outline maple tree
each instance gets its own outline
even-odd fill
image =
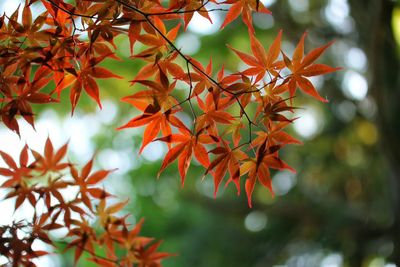
[[[140,153],[151,142],[165,142],[168,149],[159,171],[159,175],[176,160],[183,185],[190,166],[194,159],[204,167],[204,176],[209,174],[214,178],[215,194],[224,179],[227,185],[233,182],[240,194],[243,179],[249,207],[252,206],[251,197],[257,181],[272,192],[270,169],[295,171],[279,157],[280,149],[287,145],[301,143],[284,130],[295,120],[293,101],[297,88],[319,101],[326,102],[308,78],[333,72],[339,69],[315,62],[332,43],[315,49],[304,55],[305,33],[290,57],[282,50],[281,43],[283,32],[279,32],[267,51],[256,36],[251,17],[252,12],[272,13],[259,1],[242,0],[219,2],[214,0],[204,1],[138,1],[132,0],[98,1],[26,0],[19,21],[19,8],[10,16],[3,15],[0,19],[0,64],[1,119],[5,126],[19,135],[19,125],[17,119],[21,117],[34,127],[35,115],[31,105],[59,102],[61,94],[68,90],[73,114],[83,91],[101,107],[100,89],[95,79],[123,78],[100,65],[106,59],[119,60],[114,42],[115,36],[124,36],[129,39],[131,59],[144,61],[145,65],[130,82],[138,91],[121,99],[141,112],[118,129],[145,127]],[[42,213],[35,213],[31,221],[19,221],[10,226],[0,226],[0,253],[6,257],[12,266],[34,266],[31,260],[49,252],[33,250],[32,243],[37,239],[49,244],[55,244],[49,235],[52,231],[63,228],[67,230],[68,248],[75,248],[75,263],[79,260],[84,251],[90,255],[89,260],[100,266],[160,266],[160,261],[170,254],[156,251],[160,243],[139,235],[141,222],[132,227],[126,220],[127,216],[116,216],[126,203],[108,204],[112,195],[98,185],[111,172],[105,169],[92,173],[93,160],[88,162],[79,172],[75,165],[63,159],[67,151],[67,144],[56,151],[48,138],[43,155],[24,146],[18,164],[5,152],[0,153],[8,167],[0,168],[0,174],[7,179],[1,186],[9,191],[6,198],[16,198],[15,211],[27,200],[34,209],[43,200],[45,209]],[[173,43],[179,32],[186,29],[195,12],[210,20],[208,13],[217,11],[227,12],[221,31],[241,14],[244,23],[248,26],[251,54],[245,53],[234,47],[228,46],[247,66],[245,70],[228,73],[223,66],[213,66],[211,58],[207,66],[184,53]],[[60,191],[71,187],[77,189],[76,197],[67,201]],[[33,19],[31,10],[33,4],[42,4],[47,10]],[[186,97],[182,99],[176,92],[179,81],[187,87]],[[184,112],[191,116],[190,124],[182,119]],[[134,46],[140,42],[145,48],[139,51]],[[97,228],[90,220],[91,216],[97,218]],[[210,3],[222,6],[214,9],[208,8]],[[21,238],[18,229],[28,233]],[[33,154],[33,161],[29,161],[29,153]]]

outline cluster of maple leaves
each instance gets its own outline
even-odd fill
[[[7,179],[0,186],[8,192],[4,199],[15,199],[15,212],[26,202],[34,208],[33,218],[27,218],[9,225],[0,226],[0,255],[6,258],[11,266],[36,266],[31,260],[41,256],[49,254],[49,251],[35,250],[34,243],[40,241],[56,248],[62,243],[54,242],[52,233],[66,232],[65,239],[66,249],[75,248],[75,264],[85,250],[89,255],[88,260],[105,267],[130,266],[160,266],[160,260],[170,254],[156,251],[161,241],[154,242],[152,238],[144,237],[139,235],[142,221],[133,227],[127,220],[128,216],[121,216],[117,214],[128,202],[107,203],[113,196],[99,185],[109,174],[111,170],[104,170],[92,171],[93,159],[86,163],[80,171],[71,163],[64,159],[67,152],[67,143],[56,151],[48,138],[45,145],[44,153],[39,153],[25,146],[21,151],[18,164],[6,153],[0,150],[0,155],[6,164],[7,168],[0,168],[0,174]],[[104,248],[104,256],[99,255],[98,247]],[[29,159],[29,154],[33,154],[33,159]]]
[[[1,120],[8,128],[19,134],[19,125],[17,119],[21,117],[34,127],[34,115],[31,105],[59,102],[61,93],[68,90],[73,113],[83,91],[101,106],[100,91],[96,79],[121,77],[100,65],[106,58],[119,59],[116,55],[115,37],[121,35],[129,39],[131,59],[146,63],[130,82],[138,91],[121,99],[141,112],[119,129],[145,126],[140,152],[151,142],[159,141],[167,144],[168,150],[158,174],[177,159],[182,185],[194,157],[204,168],[204,175],[210,174],[214,179],[216,195],[220,182],[235,183],[239,194],[243,178],[249,205],[257,181],[272,192],[270,169],[295,171],[279,157],[279,150],[286,145],[301,143],[286,132],[286,127],[292,123],[293,99],[297,89],[325,103],[308,78],[329,73],[339,69],[314,63],[331,43],[304,54],[305,33],[290,57],[281,50],[282,30],[266,51],[257,38],[252,23],[252,12],[271,13],[259,0],[230,0],[223,2],[212,0],[172,0],[165,2],[157,0],[77,0],[73,1],[53,0],[26,0],[20,21],[18,8],[11,16],[0,16],[0,82]],[[35,215],[31,222],[20,222],[0,228],[0,252],[13,262],[30,267],[31,259],[47,253],[31,249],[32,242],[37,238],[52,245],[48,232],[61,228],[69,229],[67,236],[75,239],[67,246],[76,248],[75,261],[85,250],[91,255],[90,260],[101,266],[157,266],[166,253],[155,252],[159,243],[151,243],[151,239],[138,236],[140,224],[131,230],[124,217],[117,217],[114,213],[123,208],[124,202],[109,207],[106,202],[111,195],[96,185],[108,175],[109,171],[100,171],[90,174],[92,161],[86,164],[79,173],[71,163],[60,163],[66,152],[66,145],[55,152],[48,139],[44,155],[32,151],[35,161],[28,165],[28,147],[22,149],[19,167],[4,151],[0,154],[9,167],[0,169],[0,175],[8,177],[1,187],[9,189],[8,198],[16,198],[15,210],[26,200],[34,207],[43,200],[47,212]],[[186,30],[195,12],[210,20],[209,13],[218,10],[227,11],[221,30],[226,27],[240,15],[248,28],[251,54],[229,47],[247,67],[243,70],[227,74],[222,66],[214,67],[211,62],[204,64],[182,53],[173,42],[181,30]],[[70,201],[66,201],[60,191],[68,187],[78,187],[80,192]],[[88,214],[96,215],[103,231],[100,236],[87,220]],[[34,3],[45,6],[45,12],[33,18],[31,8]],[[182,100],[176,92],[178,81],[187,87],[186,97]],[[102,257],[97,254],[93,245],[103,245],[106,256]],[[114,247],[124,248],[127,253],[125,257],[117,257]],[[21,239],[17,234],[17,229],[27,229],[28,234]],[[182,119],[184,112],[192,117],[189,124]],[[209,9],[209,3],[220,5],[221,9]],[[67,168],[72,178],[66,180],[63,173]],[[144,48],[136,52],[135,43],[141,43]],[[33,182],[40,176],[40,183]],[[80,219],[72,217],[74,212]]]

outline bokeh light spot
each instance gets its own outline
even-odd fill
[[[208,13],[210,18],[211,18],[212,23],[207,19],[197,13],[194,14],[188,26],[188,30],[195,33],[202,35],[210,35],[215,33],[220,30],[219,29],[222,23],[218,15],[213,12],[209,12],[211,13]],[[211,8],[213,7],[209,7],[207,8]]]
[[[377,141],[378,137],[378,133],[377,129],[375,125],[367,121],[360,123],[356,129],[357,133],[357,134],[363,143],[367,145],[374,145]]]
[[[334,253],[335,254],[330,254],[323,259],[320,265],[322,267],[341,267],[343,263],[343,259],[342,255]]]
[[[307,107],[303,110],[297,113],[297,117],[300,117],[294,121],[293,126],[295,131],[300,135],[305,138],[310,139],[314,137],[321,129],[322,125],[322,122],[318,116],[317,111],[311,107]]]
[[[353,68],[360,71],[364,71],[366,69],[367,63],[367,58],[363,50],[362,50],[359,48],[353,47],[349,49],[345,55],[345,62],[348,67]]]
[[[350,70],[345,73],[342,84],[342,90],[346,97],[347,97],[354,100],[363,100],[367,95],[368,89],[368,85],[366,80],[365,77],[354,71]]]
[[[198,36],[194,34],[186,32],[187,33],[183,33],[177,38],[176,42],[176,46],[181,50],[181,52],[187,55],[192,55],[198,52],[201,46],[201,44],[200,40]]]
[[[159,160],[163,157],[165,149],[161,142],[151,142],[145,147],[142,153],[143,156],[146,160],[151,161],[155,161]]]
[[[267,223],[267,217],[265,214],[265,213],[258,211],[251,211],[246,217],[244,221],[244,226],[245,224],[246,229],[252,232],[258,232],[262,230],[266,227]]]
[[[287,194],[293,187],[296,183],[296,178],[294,174],[288,171],[281,171],[283,172],[279,172],[273,177],[272,182],[273,189],[275,193],[275,195],[280,196]]]
[[[307,0],[289,0],[290,7],[294,10],[298,12],[303,12],[308,10],[309,8],[309,1]]]

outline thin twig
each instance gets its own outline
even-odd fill
[[[123,267],[118,259],[117,260],[113,260],[107,257],[102,256],[95,253],[85,248],[85,246],[77,245],[75,246],[83,250],[88,253],[92,256],[96,258],[102,259],[103,260],[108,261],[117,265],[118,266]],[[69,242],[59,240],[55,242],[65,245],[69,245],[71,243],[67,243]]]
[[[191,99],[191,98],[193,87],[192,79],[189,66],[189,62],[187,60],[186,65],[189,81],[189,93],[187,99],[188,102],[193,116],[194,121],[193,122],[194,126],[193,126],[195,129],[196,121],[197,117],[192,104]]]

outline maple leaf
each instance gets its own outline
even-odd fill
[[[158,247],[161,245],[162,241],[158,241],[148,246],[142,246],[144,245],[139,246],[139,247],[136,252],[137,257],[140,263],[139,264],[140,267],[152,266],[157,267],[161,267],[160,261],[164,258],[172,256],[173,254],[162,252],[157,252]]]
[[[96,101],[99,107],[101,108],[101,105],[99,93],[99,88],[94,78],[115,78],[122,79],[122,77],[117,75],[106,69],[102,67],[96,66],[106,58],[111,55],[104,55],[96,57],[92,57],[87,54],[83,54],[80,60],[81,64],[80,70],[76,70],[72,68],[65,69],[70,77],[65,79],[69,79],[68,84],[72,84],[70,95],[70,101],[72,105],[72,114],[76,106],[80,97],[83,88],[89,96]],[[57,88],[57,93],[60,94],[64,86]]]
[[[23,184],[23,179],[32,177],[31,173],[33,169],[32,165],[28,165],[28,147],[29,146],[25,145],[20,154],[19,161],[20,166],[18,166],[11,156],[4,152],[0,150],[0,155],[4,161],[8,166],[8,168],[0,168],[0,175],[7,177],[11,177],[0,186],[3,187],[11,187]]]
[[[235,118],[223,109],[227,106],[226,105],[230,102],[230,98],[219,98],[217,103],[214,102],[214,97],[212,93],[208,93],[206,99],[205,104],[198,96],[197,101],[200,108],[204,113],[200,115],[200,116],[196,118],[196,131],[200,131],[203,129],[207,129],[208,132],[216,137],[218,135],[217,124],[224,124],[228,125],[235,122]]]
[[[264,109],[262,113],[257,113],[258,116],[258,114],[262,114],[262,120],[264,124],[266,127],[270,127],[271,123],[274,122],[292,122],[296,119],[289,119],[284,115],[280,114],[283,112],[288,111],[292,111],[297,108],[292,106],[291,106],[286,103],[286,99],[282,99],[277,101],[272,102],[262,103],[263,104],[260,108]]]
[[[261,113],[267,103],[273,104],[282,100],[283,100],[284,103],[287,99],[282,99],[282,94],[283,94],[288,91],[288,85],[287,83],[281,84],[277,84],[278,78],[279,77],[274,77],[271,81],[267,83],[263,82],[262,90],[263,94],[257,95],[257,100],[260,104],[262,104],[257,107],[257,114]]]
[[[171,125],[183,129],[187,129],[183,122],[174,115],[172,115],[178,111],[174,110],[176,111],[169,110],[165,112],[148,113],[149,109],[147,109],[144,114],[138,116],[132,119],[126,124],[118,128],[118,130],[126,128],[130,128],[142,126],[147,125],[143,135],[143,139],[142,144],[139,150],[139,154],[141,154],[144,148],[151,142],[155,139],[161,130],[162,136],[167,136],[172,134]]]
[[[53,0],[54,2],[53,3],[49,1],[44,0],[40,0],[46,9],[53,18],[53,23],[54,23],[58,24],[56,25],[65,29],[67,25],[70,25],[70,23],[73,18],[70,14],[70,13],[74,13],[72,12],[68,13],[68,11],[73,11],[74,7],[71,5],[60,0]]]
[[[33,244],[39,237],[34,234],[29,232],[30,225],[26,222],[22,221],[14,222],[9,226],[0,226],[0,252],[3,258],[5,258],[10,263],[15,266],[35,267],[36,266],[32,261],[32,260],[45,255],[49,254],[48,252],[34,249]],[[27,233],[21,237],[20,231]]]
[[[245,63],[251,67],[240,73],[248,76],[256,76],[255,82],[257,82],[264,78],[267,72],[275,77],[279,77],[279,71],[284,67],[284,63],[281,61],[277,61],[280,53],[281,46],[281,42],[282,30],[280,31],[275,39],[271,45],[267,53],[261,43],[257,39],[254,34],[254,33],[249,30],[249,34],[251,43],[251,48],[253,56],[242,52],[228,45],[229,48],[234,51],[239,58]]]
[[[59,223],[49,222],[50,217],[50,213],[45,213],[38,216],[36,212],[35,212],[33,217],[32,224],[32,229],[31,234],[41,240],[41,241],[46,243],[50,245],[54,245],[54,244],[49,235],[48,231],[59,229],[64,227],[60,224]]]
[[[123,220],[120,218],[112,214],[119,212],[123,207],[127,205],[128,201],[120,202],[117,203],[110,206],[106,206],[106,199],[102,198],[96,208],[96,213],[101,224],[103,228],[108,229],[110,225],[116,224],[116,225],[120,224]]]
[[[221,29],[222,29],[227,25],[237,18],[241,13],[242,19],[251,32],[255,32],[252,23],[252,11],[254,11],[266,14],[271,14],[271,11],[266,8],[259,0],[228,0],[222,3],[227,4],[231,4],[231,5],[223,23],[222,22]]]
[[[240,192],[240,182],[239,180],[241,175],[240,170],[240,162],[248,158],[248,157],[244,152],[239,149],[231,149],[227,143],[223,141],[224,147],[218,147],[208,152],[218,156],[213,160],[205,171],[204,176],[211,172],[214,178],[214,196],[215,198],[218,191],[218,187],[228,171],[229,171],[229,179],[226,183],[227,186],[230,182],[234,182],[236,186],[239,196]],[[214,173],[212,171],[215,169]]]
[[[142,57],[144,54],[156,56],[156,62],[158,61],[157,56],[166,52],[170,49],[168,47],[170,43],[166,40],[173,42],[178,34],[181,24],[178,24],[169,31],[168,32],[163,21],[156,16],[153,18],[154,22],[154,27],[150,27],[146,26],[145,30],[147,33],[136,36],[137,40],[145,45],[149,46],[149,48],[143,51],[135,57]]]
[[[33,188],[29,186],[22,182],[23,183],[17,184],[19,185],[14,186],[13,190],[8,193],[4,198],[5,199],[16,197],[15,205],[14,210],[17,210],[24,202],[27,199],[34,209],[36,206],[37,200],[35,196]]]
[[[49,137],[46,140],[44,151],[44,155],[43,156],[39,153],[33,150],[31,150],[36,160],[35,165],[35,169],[43,174],[47,172],[52,172],[50,171],[58,172],[68,167],[71,164],[67,163],[59,162],[65,157],[68,147],[68,143],[64,144],[59,150],[55,152],[53,145]]]
[[[43,26],[49,13],[45,12],[41,13],[33,22],[32,13],[29,5],[25,5],[22,12],[22,20],[20,24],[18,21],[18,17],[19,9],[16,9],[15,11],[9,19],[9,22],[15,30],[14,34],[19,37],[25,37],[27,42],[34,46],[39,46],[39,41],[44,41],[51,37],[51,33],[47,30],[40,30]]]
[[[196,83],[193,89],[192,96],[197,96],[201,94],[206,88],[207,90],[215,86],[212,81],[209,80],[211,79],[207,79],[206,75],[211,76],[212,76],[212,62],[211,57],[208,64],[205,68],[204,68],[202,64],[196,60],[190,57],[191,63],[197,67],[193,69],[196,71],[189,74],[182,77],[180,77],[190,85],[190,83]]]
[[[150,61],[148,64],[141,68],[137,74],[134,80],[143,80],[147,79],[152,76],[156,76],[156,80],[161,80],[160,76],[164,75],[169,74],[177,79],[181,78],[185,75],[183,71],[181,66],[174,62],[174,61],[178,55],[177,51],[159,58],[156,65],[153,60],[148,57],[152,55],[143,55],[142,58]],[[134,56],[136,58],[140,56]]]
[[[149,90],[141,91],[130,96],[125,97],[121,100],[128,103],[143,111],[147,110],[153,113],[159,112],[162,108],[165,112],[166,111],[178,105],[178,101],[170,94],[175,89],[176,81],[170,83],[165,73],[160,70],[160,80],[159,82],[147,80],[132,80],[131,82],[132,84],[139,83],[151,89]]]
[[[293,137],[284,131],[283,129],[290,124],[290,121],[284,121],[275,124],[271,124],[269,130],[268,128],[268,132],[260,131],[254,132],[257,136],[252,142],[253,146],[259,146],[263,144],[265,142],[269,142],[270,146],[274,145],[278,145],[282,147],[282,146],[290,144],[302,144],[302,142]]]
[[[242,74],[240,74],[241,78],[242,78],[242,82],[238,82],[230,85],[225,89],[226,91],[231,93],[232,94],[231,99],[235,99],[235,98],[239,99],[240,102],[242,107],[241,111],[241,115],[245,114],[244,113],[244,109],[250,102],[252,97],[254,96],[259,97],[260,93],[260,89],[256,87],[258,86],[257,85],[256,81],[253,81],[248,77]]]
[[[207,19],[212,23],[212,21],[208,13],[204,3],[203,1],[180,0],[172,0],[170,2],[168,10],[173,10],[175,9],[182,10],[182,7],[184,7],[183,10],[185,10],[183,18],[185,24],[184,28],[186,32],[186,30],[193,16],[196,12],[201,16]]]
[[[91,174],[90,174],[93,164],[93,158],[83,167],[80,174],[78,172],[76,168],[72,165],[70,165],[70,171],[75,183],[79,188],[80,195],[84,204],[91,210],[93,210],[93,208],[90,200],[89,195],[95,198],[100,199],[110,196],[107,192],[102,189],[95,187],[91,187],[105,179],[112,170],[100,170]]]
[[[97,266],[102,267],[116,267],[121,266],[117,263],[118,259],[116,257],[114,262],[113,258],[102,258],[94,256],[95,257],[91,257],[87,258],[87,260],[93,262],[97,264]]]
[[[32,103],[39,104],[46,104],[52,102],[57,102],[57,100],[52,98],[49,94],[38,92],[52,80],[51,70],[44,65],[36,70],[32,83],[29,79],[30,72],[29,68],[24,77],[21,77],[17,80],[8,77],[5,82],[10,82],[15,85],[7,88],[4,91],[4,97],[0,98],[0,102],[7,103],[1,109],[2,118],[7,127],[13,130],[19,134],[19,129],[18,124],[15,118],[17,115],[21,115],[30,125],[34,127],[34,116],[31,105]],[[16,70],[14,69],[17,65],[10,67],[6,74],[12,74],[10,73]],[[5,75],[6,71],[2,74]]]
[[[65,202],[60,190],[72,185],[70,182],[67,182],[63,180],[61,176],[53,180],[51,176],[48,176],[47,186],[41,187],[36,189],[35,192],[39,194],[40,198],[42,198],[48,210],[52,210],[53,209],[52,202],[52,198],[57,200],[59,203],[64,204]]]
[[[137,93],[131,96],[125,97],[121,100],[133,105],[139,109],[144,111],[144,113],[132,119],[124,125],[118,128],[118,130],[128,128],[143,126],[148,124],[144,132],[144,136],[141,147],[139,151],[139,155],[142,152],[146,145],[155,139],[160,131],[164,137],[172,134],[171,125],[175,127],[187,130],[186,126],[174,114],[181,109],[172,109],[178,105],[177,100],[173,97],[170,94],[175,87],[175,82],[170,84],[164,72],[160,69],[160,84],[152,81],[144,80],[134,80],[133,83],[140,83],[152,89],[151,90],[143,91]]]
[[[70,229],[66,237],[75,237],[75,239],[68,243],[66,249],[69,249],[75,247],[74,263],[76,264],[79,259],[84,251],[88,251],[89,253],[93,255],[95,251],[94,246],[97,240],[96,235],[94,229],[90,225],[87,220],[80,221],[74,221],[74,225],[76,225],[76,227]]]
[[[51,206],[50,211],[53,212],[52,218],[52,222],[55,223],[56,221],[62,213],[64,213],[63,218],[63,223],[64,223],[66,227],[70,228],[71,224],[73,224],[75,221],[72,216],[73,214],[77,214],[82,217],[82,216],[87,215],[87,212],[81,207],[82,199],[76,198],[71,201],[65,202],[63,201],[65,200],[60,201],[58,204]]]
[[[220,136],[223,136],[230,135],[233,142],[234,146],[238,146],[242,136],[241,135],[241,129],[245,128],[244,124],[240,121],[237,121],[227,126]]]
[[[158,173],[158,177],[164,169],[174,161],[178,158],[178,168],[181,178],[182,187],[184,184],[186,174],[190,165],[190,163],[193,153],[200,164],[207,168],[209,164],[209,159],[206,148],[205,149],[204,144],[209,144],[215,142],[215,137],[205,134],[200,133],[196,135],[192,135],[191,131],[184,131],[182,129],[180,134],[172,134],[165,137],[160,138],[156,139],[167,143],[178,143],[169,150],[164,159],[161,167]]]
[[[293,73],[283,81],[288,84],[290,97],[293,97],[298,86],[304,93],[305,93],[310,95],[318,100],[322,102],[329,102],[325,98],[321,97],[311,82],[307,77],[310,77],[329,73],[334,72],[342,68],[335,68],[322,64],[313,64],[315,60],[317,60],[325,50],[333,44],[333,41],[323,46],[317,48],[313,50],[308,54],[304,57],[304,41],[307,34],[308,33],[304,33],[294,51],[292,59],[290,59],[283,53],[284,60],[286,67]]]
[[[240,167],[240,175],[248,175],[245,184],[245,188],[248,200],[249,207],[252,207],[251,199],[254,189],[257,179],[264,187],[268,188],[273,197],[274,195],[270,174],[269,168],[277,169],[280,170],[287,169],[295,173],[295,170],[288,165],[277,156],[277,149],[281,148],[278,146],[268,146],[268,142],[263,142],[258,148],[256,158],[251,158],[246,160]]]

